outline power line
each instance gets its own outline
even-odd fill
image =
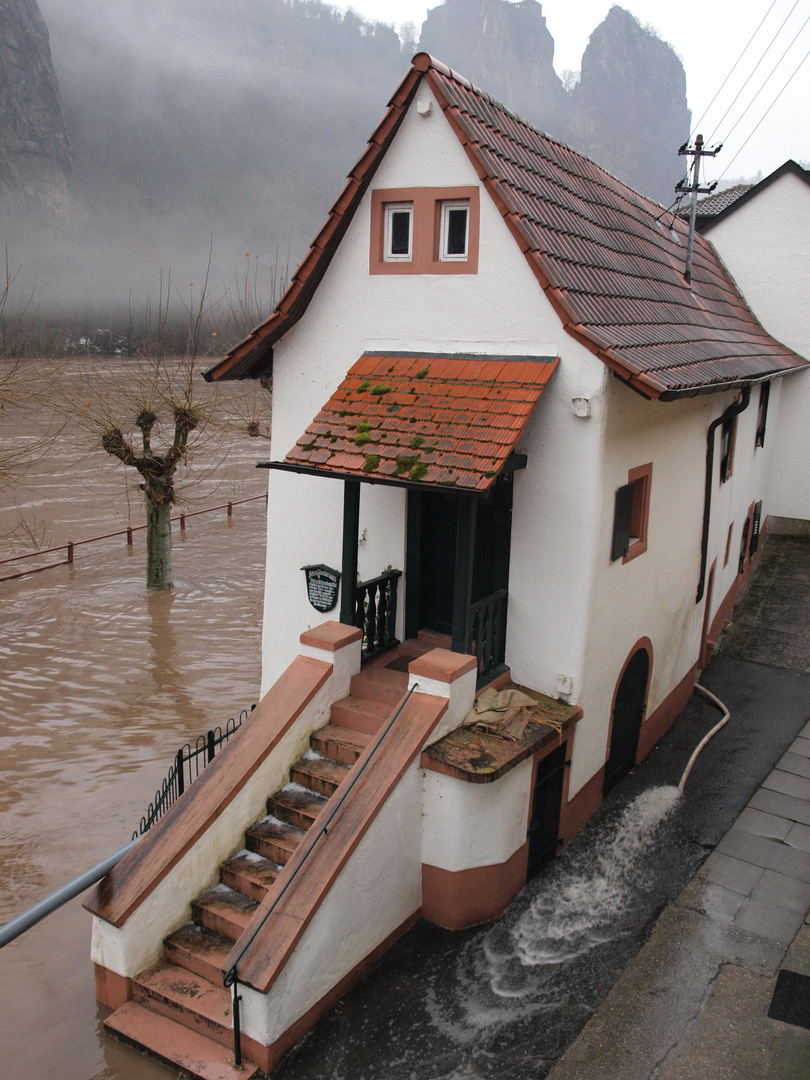
[[[804,23],[787,47],[757,92],[743,111],[728,133],[725,140],[727,142],[736,128],[745,116],[755,102],[782,62],[789,51],[790,51],[807,24],[810,20],[810,15]]]
[[[709,137],[708,141],[712,140],[715,133],[722,124],[744,91],[768,53],[795,9],[801,0],[796,0],[774,36],[760,57],[757,63],[723,115],[716,125],[712,133]]]
[[[772,0],[770,7],[745,46],[735,62],[718,90],[700,118],[695,124],[690,135],[690,141],[699,129],[703,120],[723,90],[756,36],[778,0]]]
[[[743,143],[722,174],[720,180],[725,176],[734,162],[760,126],[788,86],[810,55],[810,49],[804,57],[778,93],[776,97],[757,124]]]

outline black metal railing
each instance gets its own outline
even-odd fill
[[[178,749],[168,773],[140,821],[139,828],[133,832],[133,840],[144,834],[170,807],[184,792],[214,758],[217,752],[241,726],[255,708],[254,703],[249,710],[241,710],[238,719],[229,718],[224,729],[218,726],[197,737],[194,747],[188,742]]]
[[[287,879],[247,939],[241,945],[239,952],[223,976],[223,985],[232,990],[234,1063],[238,1069],[242,1065],[240,1005],[238,965],[314,849],[321,837],[327,834],[330,824],[370,762],[411,696],[418,686],[415,681],[409,689],[384,727],[366,753],[365,758],[339,788],[339,796],[333,805],[322,811],[302,842],[306,845]],[[393,572],[398,576],[401,572]]]
[[[401,570],[392,570],[370,580],[359,583],[356,588],[354,626],[363,630],[362,652],[363,658],[368,658],[393,647],[400,643],[396,637],[397,593],[398,580],[403,575]]]
[[[507,589],[503,588],[471,605],[468,614],[466,638],[466,651],[475,655],[477,660],[479,682],[495,673],[505,665],[505,638],[508,594]]]

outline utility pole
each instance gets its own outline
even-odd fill
[[[686,143],[680,147],[678,152],[680,156],[694,156],[692,183],[686,187],[681,180],[676,186],[675,191],[680,192],[691,191],[692,197],[685,272],[684,276],[687,283],[691,283],[692,269],[692,262],[698,194],[707,194],[713,192],[717,185],[717,181],[713,182],[710,186],[701,188],[699,182],[701,157],[715,157],[722,149],[722,143],[711,150],[704,149],[704,140],[702,134],[697,134],[693,148]]]

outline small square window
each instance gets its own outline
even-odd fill
[[[446,202],[442,204],[441,214],[439,257],[441,261],[462,261],[468,258],[469,232],[469,201],[462,202]]]
[[[410,261],[412,257],[413,235],[413,207],[411,203],[387,204],[385,210],[384,261]]]

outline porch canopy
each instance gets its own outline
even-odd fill
[[[282,462],[263,463],[268,468],[281,468],[370,482],[436,485],[483,494],[505,468],[534,406],[559,362],[557,358],[528,356],[455,355],[419,353],[366,352],[361,356]]]
[[[421,505],[431,491],[455,497],[458,507],[447,556],[451,593],[447,594],[448,623],[455,651],[468,652],[474,631],[473,581],[476,570],[477,505],[500,477],[526,465],[526,457],[514,451],[526,423],[559,361],[552,357],[364,352],[282,462],[259,463],[265,467],[344,479],[344,493],[341,622],[364,626],[364,635],[373,636],[364,623],[383,605],[387,638],[380,648],[393,644],[396,604],[395,584],[379,579],[348,587],[356,581],[361,482],[397,485],[410,488],[408,520],[408,578],[421,581],[420,561]],[[406,626],[415,627],[420,620],[419,593],[413,587],[407,591]],[[499,627],[505,627],[506,589],[494,599]],[[501,552],[502,576],[508,572],[508,535],[493,548]],[[495,625],[495,607],[486,617]]]

